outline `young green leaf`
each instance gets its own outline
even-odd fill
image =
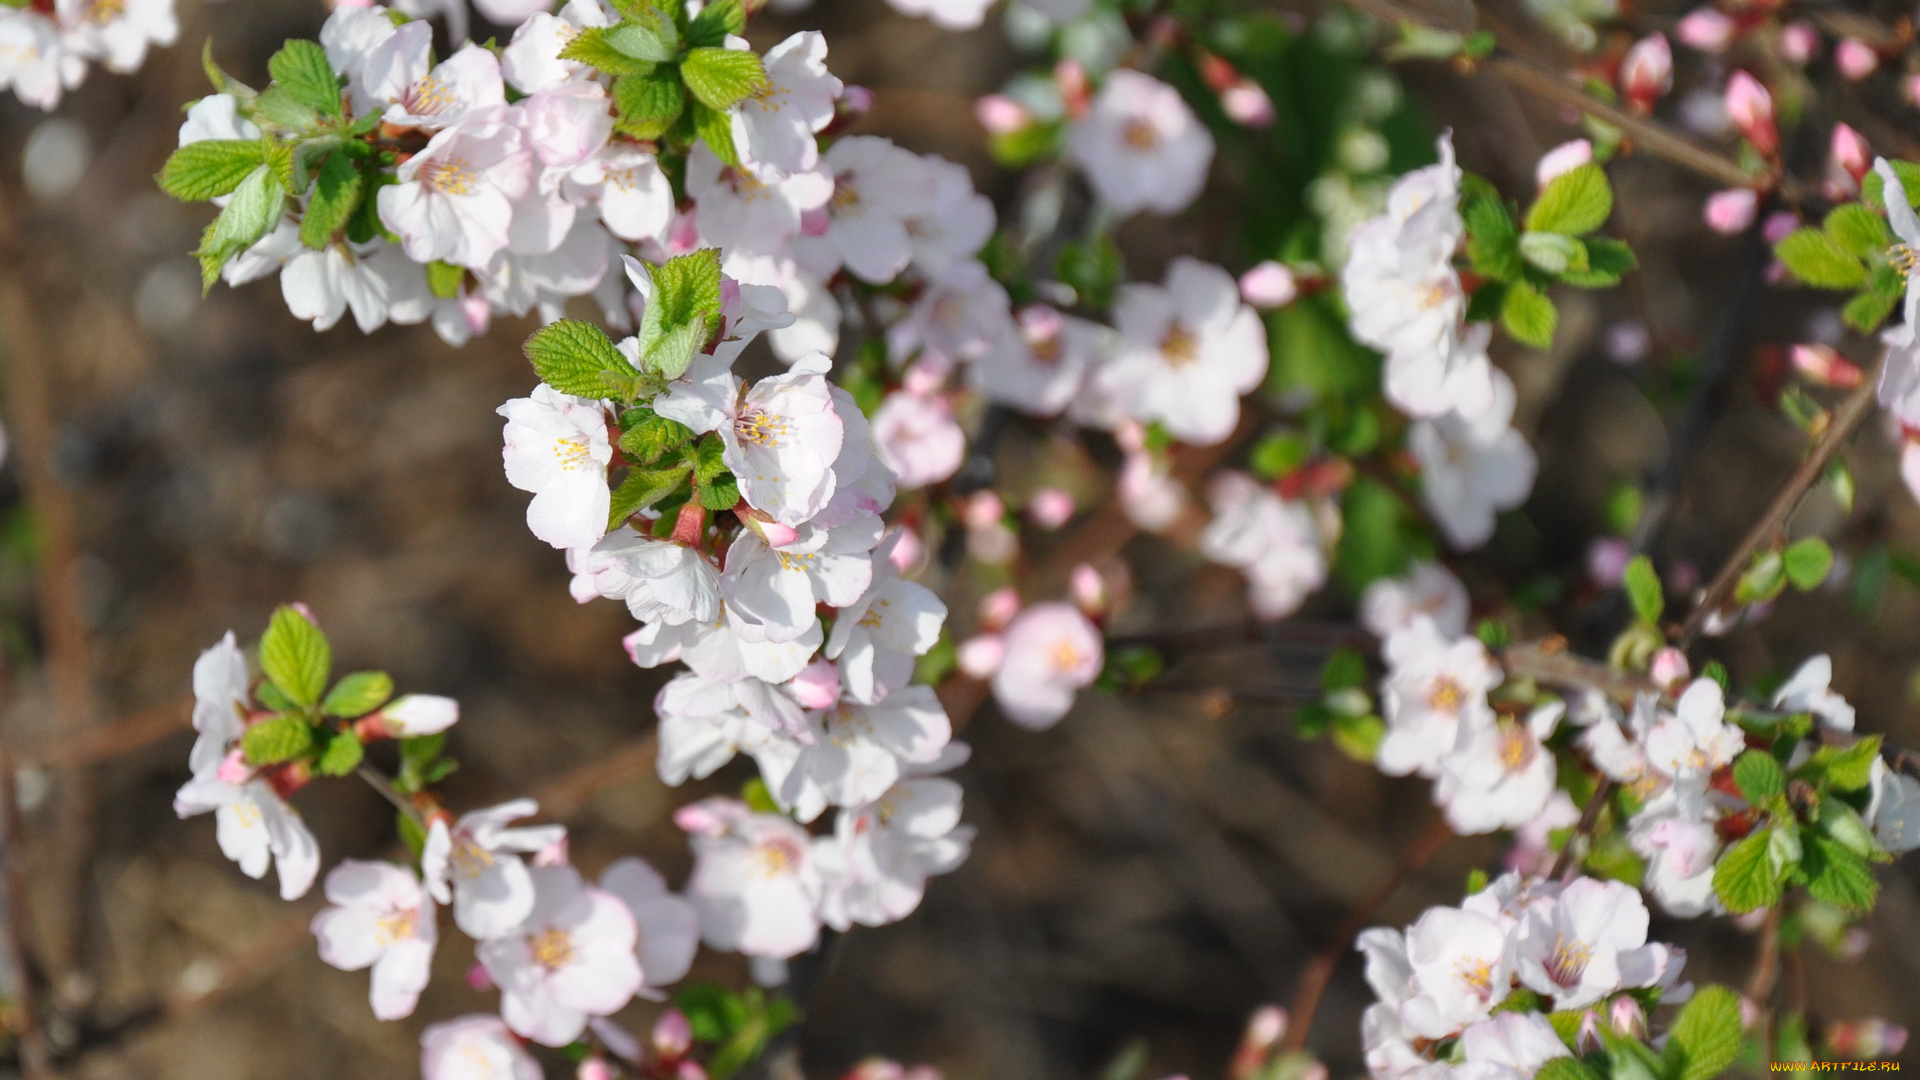
[[[658,47],[657,39],[629,34],[623,35],[621,40],[654,58],[641,57],[617,47],[611,37],[616,28],[590,27],[579,31],[558,53],[559,58],[585,64],[607,74],[619,76],[644,76],[654,72],[659,60],[670,59],[670,52]]]
[[[1613,202],[1612,191],[1604,170],[1597,164],[1588,162],[1556,177],[1544,188],[1526,215],[1526,230],[1579,236],[1599,228],[1611,213]]]
[[[384,672],[363,671],[351,673],[341,678],[328,693],[321,704],[321,711],[326,715],[348,719],[361,717],[385,704],[392,695],[393,685],[391,677]]]
[[[693,441],[694,433],[682,423],[648,412],[623,434],[619,444],[622,450],[633,462],[645,465],[657,461],[667,453]]]
[[[1900,304],[1901,298],[1898,294],[1889,294],[1869,289],[1860,292],[1851,298],[1842,310],[1842,319],[1849,326],[1863,334],[1873,334]]]
[[[1920,164],[1901,160],[1891,160],[1890,164],[1908,197],[1910,204],[1920,210],[1920,185]],[[1864,200],[1874,206],[1884,208],[1884,181],[1877,170],[1869,170],[1862,179],[1862,195]]]
[[[271,166],[263,164],[257,167],[234,189],[231,200],[205,231],[196,254],[202,265],[203,292],[210,289],[226,263],[249,248],[271,230],[281,217],[285,188]]]
[[[617,115],[616,128],[622,134],[634,139],[651,140],[660,138],[684,113],[687,102],[683,85],[670,69],[660,69],[651,73],[629,75],[616,82],[613,89],[613,99]]]
[[[1824,540],[1817,537],[1809,537],[1795,542],[1787,547],[1782,554],[1783,565],[1786,575],[1795,587],[1803,591],[1809,591],[1820,586],[1826,579],[1833,565],[1834,557],[1830,548]]]
[[[1528,231],[1519,238],[1519,251],[1525,261],[1547,274],[1557,276],[1569,271],[1582,272],[1586,270],[1586,248],[1572,237],[1557,233]]]
[[[353,159],[343,152],[335,152],[327,157],[318,172],[312,197],[308,202],[300,227],[300,238],[305,246],[315,249],[324,249],[340,231],[344,229],[357,208],[364,185],[363,176]]]
[[[1557,310],[1551,300],[1535,286],[1525,281],[1511,282],[1501,306],[1501,320],[1509,334],[1522,343],[1539,348],[1551,346],[1557,321]]]
[[[638,374],[605,333],[591,324],[580,320],[562,319],[542,328],[525,342],[524,352],[542,381],[562,393],[593,399],[609,396],[612,384],[605,375],[618,379],[629,379]]]
[[[1852,254],[1864,257],[1884,252],[1893,241],[1885,220],[1882,216],[1860,203],[1848,203],[1835,207],[1824,220],[1824,230],[1841,248]]]
[[[317,129],[321,121],[321,113],[298,98],[284,86],[275,85],[262,92],[255,101],[254,120],[265,121],[265,125],[298,135],[310,134]]]
[[[717,435],[709,434],[694,445],[687,459],[693,469],[696,482],[703,485],[713,480],[726,471],[723,442]]]
[[[1785,777],[1779,763],[1770,753],[1758,750],[1747,750],[1734,761],[1733,774],[1735,782],[1742,794],[1751,804],[1758,806],[1779,796],[1784,790]]]
[[[705,6],[688,27],[687,39],[690,44],[697,47],[715,47],[723,45],[727,36],[743,34],[746,23],[746,10],[741,0],[714,0]]]
[[[342,731],[330,737],[317,763],[317,770],[324,775],[337,777],[347,775],[359,766],[364,758],[364,748],[359,738],[351,731]]]
[[[1871,766],[1879,755],[1882,739],[1877,735],[1869,735],[1847,746],[1822,746],[1796,771],[1796,775],[1818,780],[1823,779],[1832,789],[1845,792],[1863,790],[1871,781]]]
[[[242,115],[251,114],[258,96],[258,92],[235,79],[223,70],[213,58],[211,37],[203,44],[202,59],[203,70],[215,92],[230,95],[235,98],[238,112]]]
[[[1662,584],[1648,557],[1644,555],[1637,555],[1629,562],[1624,575],[1623,581],[1633,608],[1642,623],[1657,626],[1664,610],[1664,593]]]
[[[717,330],[721,314],[720,274],[718,254],[714,249],[704,249],[674,258],[657,267],[648,267],[649,285],[646,309],[638,335],[641,366],[667,380],[678,378]]]
[[[1836,840],[1811,832],[1806,838],[1802,868],[1806,876],[1808,892],[1816,898],[1855,914],[1864,914],[1873,910],[1878,890],[1878,882],[1864,857]]]
[[[296,715],[281,715],[262,720],[247,727],[241,738],[241,748],[248,763],[255,766],[280,764],[301,758],[311,753],[316,744],[315,733],[310,723],[303,717]]]
[[[1534,1075],[1535,1080],[1601,1080],[1600,1076],[1588,1065],[1576,1058],[1570,1057],[1557,1057],[1549,1060],[1540,1066]]]
[[[637,468],[629,470],[623,482],[611,495],[608,529],[612,531],[639,510],[652,506],[681,487],[688,475],[688,470],[683,466],[657,469]]]
[[[722,163],[730,167],[739,167],[740,159],[732,138],[731,117],[729,113],[712,109],[698,101],[692,104],[694,131]]]
[[[328,61],[324,49],[317,42],[301,39],[291,39],[269,59],[269,72],[275,84],[284,90],[292,99],[322,115],[335,118],[343,117],[343,110],[339,80]]]
[[[303,707],[317,705],[326,686],[331,667],[331,648],[326,636],[305,615],[291,605],[283,605],[275,611],[260,644],[260,661],[264,674],[292,700]]]
[[[1723,852],[1714,869],[1713,884],[1715,893],[1733,914],[1742,914],[1777,903],[1781,892],[1780,877],[1770,856],[1771,829],[1761,829],[1734,843]]]
[[[682,43],[678,28],[671,14],[654,9],[630,16],[628,21],[608,29],[605,40],[614,49],[637,60],[656,62],[670,61],[678,55]]]
[[[725,111],[769,85],[762,61],[758,55],[746,50],[703,47],[692,49],[680,65],[681,75],[689,91],[703,104],[716,111]]]
[[[452,299],[458,296],[460,288],[465,280],[467,272],[466,268],[437,260],[427,264],[427,279],[430,291],[436,297],[442,299]]]
[[[237,140],[206,140],[183,145],[171,154],[156,179],[167,194],[182,201],[200,201],[232,193],[265,159],[264,145],[257,139]]]
[[[718,512],[731,509],[739,504],[741,497],[737,481],[730,472],[723,472],[711,480],[701,484],[699,491],[701,502],[707,509]]]
[[[1853,289],[1867,282],[1867,268],[1859,257],[1850,253],[1823,230],[1807,227],[1792,232],[1775,245],[1775,254],[1800,282],[1813,287],[1829,289]]]
[[[1605,288],[1617,284],[1624,275],[1637,267],[1637,259],[1628,245],[1622,241],[1599,237],[1589,237],[1582,241],[1587,257],[1587,268],[1583,270],[1571,270],[1561,275],[1561,282],[1581,288]]]
[[[1721,985],[1701,988],[1686,1004],[1670,1029],[1663,1057],[1667,1080],[1714,1080],[1738,1058],[1744,1035],[1739,995]]]

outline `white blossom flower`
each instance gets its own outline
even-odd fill
[[[1849,732],[1854,728],[1856,716],[1854,707],[1831,689],[1832,661],[1827,654],[1819,654],[1806,661],[1776,692],[1773,699],[1773,707],[1794,712],[1810,712],[1826,727],[1836,731]]]
[[[601,404],[561,393],[542,383],[526,398],[511,399],[496,411],[507,420],[503,430],[503,460],[508,481],[518,489],[535,493],[526,513],[528,526],[535,536],[557,548],[590,548],[605,535],[611,500],[606,471],[613,453]]]
[[[624,142],[610,143],[595,160],[575,171],[572,178],[577,182],[590,182],[597,178],[599,185],[598,205],[601,219],[609,231],[622,239],[632,241],[659,240],[665,236],[676,213],[672,189],[655,156]]]
[[[452,727],[459,719],[459,705],[455,699],[438,695],[412,694],[403,696],[387,704],[378,713],[381,725],[389,737],[408,738],[442,733]]]
[[[731,760],[739,751],[755,752],[781,734],[802,734],[810,730],[800,707],[790,696],[771,684],[751,677],[730,681],[712,679],[695,672],[684,672],[663,686],[655,698],[659,746],[657,769],[664,783],[676,786],[690,777],[701,780]]]
[[[887,328],[889,353],[898,363],[917,356],[922,366],[935,373],[943,374],[962,362],[974,360],[990,351],[1012,328],[1008,297],[1004,288],[990,277],[982,263],[967,258],[949,267],[945,273],[931,278],[907,313]]]
[[[1888,851],[1897,855],[1920,848],[1920,780],[1888,768],[1882,758],[1876,757],[1870,767],[1870,801],[1862,819],[1871,829],[1877,842]]]
[[[590,1016],[607,1016],[625,1006],[642,984],[642,970],[636,957],[637,933],[633,912],[616,896],[585,884],[573,866],[539,866],[530,872],[535,901],[524,922],[508,934],[481,941],[475,953],[502,993],[502,1016],[511,1030],[547,1046],[565,1046],[580,1037]]]
[[[1002,335],[966,368],[972,387],[991,400],[1035,416],[1057,416],[1075,399],[1107,352],[1109,331],[1098,324],[1063,314],[1044,305],[1032,305],[1018,312],[1014,332]]]
[[[1672,712],[1662,712],[1645,736],[1646,753],[1652,767],[1668,776],[1678,778],[1709,774],[1732,761],[1745,747],[1745,736],[1737,726],[1725,720],[1725,706],[1721,686],[1710,677],[1694,680],[1680,696]]]
[[[816,602],[844,608],[858,600],[872,582],[872,563],[868,555],[880,538],[881,522],[875,516],[863,522],[837,529],[826,529],[810,524],[802,525],[793,541],[774,548],[752,531],[741,533],[729,547],[720,586],[727,601],[734,631],[749,640],[791,641],[816,623]]]
[[[500,1017],[490,1014],[467,1016],[429,1026],[422,1034],[422,1080],[543,1080],[544,1072]]]
[[[950,872],[967,858],[975,830],[960,823],[963,795],[959,784],[930,774],[953,767],[966,758],[965,744],[948,744],[953,752],[926,766],[906,766],[902,778],[873,803],[841,810],[831,839],[816,845],[816,856],[829,883],[822,906],[825,923],[844,931],[854,924],[878,926],[902,920],[920,905],[927,877]]]
[[[1466,632],[1470,610],[1468,592],[1456,576],[1439,563],[1423,561],[1414,564],[1402,576],[1377,579],[1363,591],[1359,604],[1361,624],[1382,641],[1408,627],[1417,616],[1426,616],[1446,637],[1458,637]]]
[[[1389,401],[1407,415],[1419,418],[1433,418],[1453,412],[1471,421],[1492,409],[1497,394],[1495,373],[1487,352],[1492,330],[1491,323],[1476,323],[1451,336],[1445,349],[1389,353],[1383,371],[1383,389]]]
[[[720,585],[718,570],[695,548],[669,540],[658,540],[624,527],[606,535],[589,549],[569,551],[569,558],[577,562],[576,573],[586,580],[579,587],[590,594],[625,601],[633,617],[644,622],[662,621],[675,625],[689,622],[712,623],[719,615]]]
[[[66,43],[56,22],[37,11],[8,11],[0,19],[0,85],[11,86],[21,102],[46,110],[54,109],[65,91],[76,88],[83,80],[87,70],[86,59]]]
[[[260,130],[251,121],[238,115],[238,102],[231,94],[209,94],[189,106],[178,134],[178,144],[184,146],[198,141],[256,139],[260,138]]]
[[[1516,400],[1511,381],[1496,371],[1494,402],[1479,417],[1467,418],[1456,412],[1414,423],[1408,433],[1408,446],[1422,468],[1423,501],[1455,549],[1479,547],[1492,537],[1496,512],[1522,504],[1532,487],[1538,462],[1522,435],[1509,426]]]
[[[1546,808],[1556,786],[1556,759],[1544,744],[1566,711],[1564,703],[1555,701],[1535,708],[1523,723],[1501,719],[1492,724],[1467,725],[1455,750],[1443,760],[1433,794],[1454,830],[1465,835],[1520,828],[1539,816]]]
[[[698,915],[692,903],[670,891],[661,875],[642,859],[630,856],[615,860],[602,873],[598,887],[621,900],[633,915],[637,929],[636,951],[644,981],[643,995],[678,981],[688,972],[699,946]]]
[[[783,815],[755,813],[736,800],[712,798],[680,808],[674,818],[689,835],[696,863],[686,891],[699,912],[703,940],[712,948],[738,951],[751,956],[785,959],[810,949],[818,939],[820,924],[816,911],[822,888],[808,832]]]
[[[993,0],[889,0],[890,5],[904,14],[925,17],[940,27],[950,30],[965,30],[980,26],[984,19],[985,12],[992,7]]]
[[[369,55],[397,31],[387,11],[372,5],[339,5],[334,8],[319,32],[318,39],[333,70],[351,82],[360,79]]]
[[[434,904],[410,869],[390,863],[345,860],[328,874],[323,888],[331,906],[314,916],[310,928],[318,940],[321,959],[329,965],[350,972],[372,967],[370,1001],[377,1019],[392,1020],[410,1016],[431,976],[431,962],[437,939]]]
[[[1378,750],[1378,768],[1390,775],[1438,775],[1443,759],[1457,749],[1468,729],[1491,725],[1494,717],[1486,695],[1501,682],[1502,674],[1478,638],[1468,636],[1452,639],[1444,635],[1425,616],[1417,616],[1410,627],[1391,636],[1382,647],[1389,671],[1381,687],[1382,710],[1388,728]]]
[[[1069,712],[1079,690],[1092,683],[1104,665],[1104,646],[1099,630],[1076,608],[1066,603],[1048,602],[1031,606],[1017,615],[1004,631],[1005,658],[993,676],[991,685],[995,699],[1008,719],[1026,728],[1043,729],[1053,726]]]
[[[610,26],[609,15],[597,0],[587,3],[569,2],[557,15],[542,11],[519,23],[508,45],[501,51],[500,64],[504,79],[522,93],[528,95],[576,81],[590,68],[580,62],[561,58],[559,54],[582,28]]]
[[[698,433],[719,430],[724,446],[723,460],[736,477],[746,501],[784,525],[799,525],[820,511],[834,495],[832,464],[840,453],[844,431],[825,378],[832,361],[818,354],[795,363],[789,372],[758,381],[742,395],[741,382],[716,357],[697,357],[682,379],[676,380],[654,404],[657,414],[683,423]]]
[[[835,264],[843,263],[855,276],[875,284],[888,282],[906,268],[914,253],[906,221],[922,213],[932,200],[936,183],[920,157],[877,136],[850,136],[836,140],[821,159],[834,180],[827,230],[819,239]]]
[[[1590,1005],[1618,989],[1656,985],[1666,974],[1673,955],[1665,946],[1646,944],[1649,916],[1637,889],[1619,882],[1580,878],[1562,889],[1556,897],[1541,899],[1529,905],[1515,934],[1515,972],[1524,985],[1553,999],[1556,1010],[1575,1009]]]
[[[1890,260],[1905,279],[1903,322],[1888,332],[1885,339],[1898,346],[1912,346],[1915,342],[1915,328],[1920,325],[1920,275],[1915,275],[1916,246],[1920,246],[1920,216],[1916,216],[1898,174],[1883,157],[1874,162],[1874,169],[1884,180],[1883,199],[1889,223],[1898,240],[1889,253]]]
[[[1496,917],[1457,908],[1438,907],[1427,910],[1406,933],[1409,996],[1399,1005],[1399,1018],[1414,1034],[1431,1039],[1444,1038],[1483,1018],[1508,995],[1513,968],[1506,927]]]
[[[913,674],[915,658],[928,652],[938,641],[948,608],[929,588],[901,577],[891,557],[902,533],[892,533],[870,556],[873,564],[872,581],[866,593],[839,612],[823,655],[836,662],[847,693],[856,701],[870,704],[907,685]]]
[[[210,811],[216,812],[217,837],[222,853],[253,879],[263,878],[270,864],[276,866],[282,899],[296,900],[309,890],[319,870],[320,856],[317,842],[298,813],[266,779],[258,778],[238,760],[237,750],[231,764],[198,773],[175,794],[174,808],[181,819]]]
[[[784,174],[768,179],[742,168],[727,166],[702,144],[690,151],[686,167],[686,187],[696,205],[697,221],[702,238],[717,247],[770,253],[782,250],[788,241],[800,233],[804,213],[824,207],[834,194],[834,180],[820,168]]]
[[[1707,796],[1705,775],[1674,783],[1648,801],[1630,822],[1628,838],[1633,850],[1648,861],[1643,886],[1666,911],[1681,918],[1720,911],[1722,906],[1712,886],[1713,869],[1722,844],[1712,822],[1715,815]]]
[[[945,279],[973,263],[974,257],[993,235],[996,218],[992,200],[975,191],[970,171],[964,166],[933,155],[922,159],[932,185],[931,201],[922,212],[904,219],[915,265],[935,279]]]
[[[953,476],[964,461],[966,445],[965,433],[954,419],[951,406],[943,396],[916,394],[903,389],[889,394],[872,416],[872,431],[880,457],[902,488],[911,489],[938,483]]]
[[[530,189],[532,156],[508,106],[475,109],[433,136],[425,148],[398,167],[398,183],[380,188],[376,205],[382,222],[401,238],[408,257],[420,263],[440,261],[482,270],[508,245],[515,205]]]
[[[1268,350],[1264,328],[1255,312],[1241,303],[1235,280],[1221,268],[1182,256],[1171,262],[1164,287],[1141,283],[1123,285],[1113,313],[1121,339],[1118,352],[1100,374],[1128,414],[1143,421],[1160,421],[1175,438],[1202,446],[1226,440],[1239,420],[1239,397],[1257,387],[1268,370]]]
[[[244,653],[238,647],[233,633],[229,630],[219,643],[202,652],[193,669],[193,689],[195,700],[191,723],[198,734],[189,756],[189,767],[194,775],[210,774],[219,767],[243,732],[249,703],[250,678]]]
[[[752,749],[772,796],[801,822],[813,821],[828,805],[855,806],[878,800],[901,777],[903,765],[933,763],[951,739],[951,722],[931,687],[915,683],[890,694],[882,701],[867,705],[847,701],[808,716],[812,726],[808,740],[770,740]]]
[[[1176,89],[1144,73],[1124,68],[1110,72],[1086,115],[1071,127],[1067,149],[1100,200],[1123,216],[1147,210],[1163,215],[1175,214],[1191,203],[1204,187],[1214,150],[1213,140]]]
[[[1573,1056],[1550,1022],[1538,1012],[1506,1012],[1471,1025],[1461,1034],[1460,1045],[1465,1061],[1454,1070],[1463,1080],[1517,1080],[1533,1076],[1546,1061]]]
[[[432,26],[423,20],[405,23],[365,55],[359,75],[350,85],[354,113],[381,112],[386,123],[435,131],[454,123],[473,110],[506,105],[498,59],[490,50],[468,43],[438,65],[431,64]]]
[[[450,827],[438,818],[430,825],[422,856],[422,871],[429,893],[441,904],[451,904],[456,925],[468,935],[482,941],[508,934],[527,918],[536,901],[531,873],[517,852],[536,852],[565,838],[565,829],[558,825],[509,827],[510,822],[536,814],[539,806],[532,799],[519,799],[463,815]]]
[[[818,31],[807,31],[793,35],[767,51],[763,59],[767,85],[740,103],[731,116],[732,139],[746,168],[767,180],[814,169],[820,158],[815,135],[831,122],[844,84],[826,69],[827,42]]]
[[[1242,570],[1249,577],[1249,603],[1258,619],[1278,619],[1294,612],[1308,593],[1325,583],[1327,567],[1314,517],[1303,503],[1288,501],[1244,472],[1223,471],[1212,480],[1208,489],[1214,516],[1199,538],[1200,551],[1210,560]]]

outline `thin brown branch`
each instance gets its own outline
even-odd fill
[[[1708,618],[1726,606],[1748,564],[1756,554],[1781,538],[1786,524],[1808,490],[1821,479],[1867,417],[1872,413],[1880,377],[1888,362],[1888,353],[1884,352],[1870,373],[1833,413],[1827,427],[1803,462],[1786,480],[1767,509],[1725,561],[1700,600],[1675,636],[1675,643],[1684,650],[1700,632]]]
[[[1548,876],[1549,880],[1565,877],[1578,867],[1580,861],[1575,852],[1592,834],[1615,788],[1615,782],[1609,778],[1602,777],[1583,810],[1574,831],[1567,839],[1558,855]]]
[[[17,767],[11,752],[0,737],[0,861],[0,874],[4,875],[5,903],[5,933],[7,960],[14,973],[21,1071],[26,1080],[37,1080],[46,1074],[49,1058],[41,1017],[41,973],[28,944],[30,937],[25,900],[25,877],[20,860],[22,831],[14,779]]]
[[[1303,969],[1290,1010],[1290,1023],[1281,1047],[1287,1051],[1298,1051],[1306,1046],[1317,1007],[1335,970],[1357,936],[1372,923],[1381,907],[1395,894],[1408,878],[1422,869],[1455,835],[1443,818],[1434,820],[1402,853],[1388,877],[1352,909],[1331,938]]]
[[[1601,662],[1567,652],[1565,640],[1557,637],[1537,642],[1517,644],[1500,651],[1499,659],[1509,677],[1531,680],[1555,686],[1597,690],[1622,703],[1631,704],[1642,694],[1659,694],[1661,688],[1646,676],[1613,668]]]

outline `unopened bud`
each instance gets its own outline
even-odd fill
[[[1228,117],[1244,127],[1259,129],[1270,127],[1275,120],[1275,109],[1269,96],[1259,84],[1247,79],[1242,79],[1220,93],[1221,107]]]
[[[979,602],[977,613],[980,624],[985,630],[996,631],[1006,626],[1020,610],[1020,600],[1017,592],[1010,586],[993,590]]]
[[[657,1019],[650,1034],[653,1050],[663,1062],[673,1063],[686,1056],[692,1047],[693,1035],[690,1022],[684,1013],[677,1009],[669,1009]]]
[[[453,726],[459,720],[459,705],[455,699],[437,695],[413,694],[404,696],[392,702],[380,711],[381,725],[390,737],[415,737],[441,733]]]
[[[1086,70],[1078,61],[1068,58],[1058,62],[1054,69],[1054,78],[1068,116],[1076,119],[1085,114],[1090,107],[1091,91]]]
[[[1098,618],[1105,613],[1110,599],[1107,587],[1100,573],[1090,564],[1080,563],[1071,571],[1070,590],[1075,605],[1090,618]]]
[[[989,633],[974,636],[961,643],[957,650],[956,661],[960,670],[972,678],[985,680],[995,674],[1003,663],[1005,655],[1004,640],[1000,634]]]
[[[1230,1080],[1245,1080],[1262,1070],[1272,1056],[1273,1051],[1285,1034],[1288,1023],[1288,1015],[1284,1009],[1272,1004],[1256,1009],[1250,1017],[1229,1070]]]
[[[1734,72],[1727,85],[1725,104],[1729,116],[1757,151],[1764,156],[1771,156],[1779,150],[1779,140],[1771,95],[1764,85],[1744,70]]]
[[[594,1056],[581,1061],[577,1068],[576,1075],[577,1080],[614,1080],[614,1072],[605,1058]]]
[[[913,528],[903,525],[896,528],[897,539],[889,555],[889,560],[897,572],[903,575],[911,574],[925,555],[925,547],[918,534]]]
[[[1733,235],[1742,232],[1752,224],[1758,208],[1758,193],[1745,187],[1716,192],[1706,200],[1703,211],[1703,219],[1711,230],[1722,235]]]
[[[1676,26],[1675,33],[1683,43],[1702,52],[1717,53],[1724,51],[1730,43],[1735,29],[1732,20],[1713,8],[1701,8],[1682,18]]]
[[[1583,1055],[1604,1050],[1604,1040],[1601,1033],[1599,1016],[1596,1010],[1589,1009],[1581,1015],[1575,1038],[1575,1047],[1577,1052]]]
[[[970,497],[964,509],[964,517],[967,527],[971,529],[984,529],[1001,524],[1006,512],[1005,505],[998,495],[992,492],[982,490]]]
[[[1834,56],[1836,68],[1845,80],[1857,82],[1872,74],[1880,64],[1879,56],[1871,47],[1856,39],[1848,38],[1841,41],[1836,47]]]
[[[1656,33],[1639,40],[1629,49],[1622,62],[1618,75],[1620,90],[1632,108],[1643,113],[1650,112],[1655,103],[1670,91],[1672,84],[1672,55],[1670,45],[1664,35]]]
[[[675,1069],[675,1080],[708,1080],[708,1075],[700,1063],[690,1058],[680,1060]]]
[[[1845,123],[1837,123],[1832,134],[1827,169],[1827,184],[1830,194],[1837,199],[1848,199],[1859,193],[1861,181],[1871,166],[1871,150],[1865,138],[1857,131]]]
[[[1007,96],[999,94],[989,94],[978,99],[975,104],[974,114],[977,121],[989,134],[999,136],[1010,135],[1025,130],[1033,121],[1032,115],[1026,108]]]
[[[1864,371],[1857,365],[1847,360],[1830,346],[1822,344],[1800,344],[1792,347],[1791,356],[1795,369],[1818,385],[1842,389],[1854,388],[1864,380]]]
[[[1614,1033],[1634,1039],[1644,1038],[1647,1031],[1647,1016],[1639,1001],[1632,996],[1623,994],[1613,1000],[1609,1008],[1609,1023]]]
[[[1650,665],[1649,673],[1654,682],[1667,689],[1672,689],[1689,678],[1690,666],[1686,655],[1677,648],[1669,646],[1656,652]]]
[[[469,988],[478,992],[488,992],[496,988],[489,971],[481,964],[476,962],[467,969],[464,979]]]
[[[1027,506],[1027,516],[1038,527],[1049,530],[1059,529],[1071,519],[1076,509],[1076,502],[1071,494],[1057,487],[1044,487],[1034,492]]]
[[[1816,54],[1820,43],[1819,34],[1811,24],[1803,21],[1789,24],[1781,29],[1779,37],[1779,50],[1782,58],[1795,65],[1804,65],[1810,62]]]
[[[1240,277],[1239,286],[1242,299],[1251,306],[1261,309],[1279,308],[1291,303],[1298,295],[1298,283],[1292,270],[1284,264],[1269,260],[1256,265]]]
[[[798,703],[805,709],[820,710],[833,706],[839,699],[839,674],[833,662],[823,659],[814,659],[788,685]]]

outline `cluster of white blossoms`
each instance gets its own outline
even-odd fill
[[[1512,382],[1487,357],[1491,325],[1464,323],[1467,297],[1453,260],[1466,232],[1459,208],[1461,176],[1448,135],[1438,140],[1440,162],[1401,177],[1390,190],[1385,211],[1354,229],[1342,278],[1353,337],[1385,353],[1383,388],[1389,402],[1415,420],[1406,440],[1421,469],[1424,502],[1450,543],[1459,550],[1479,547],[1492,536],[1497,512],[1520,505],[1531,489],[1537,465],[1532,449],[1511,425],[1516,397]]]
[[[10,87],[21,102],[49,111],[58,105],[64,93],[80,86],[94,62],[117,74],[131,74],[141,66],[151,45],[171,46],[179,33],[173,0],[52,0],[0,8],[0,87]]]
[[[1692,993],[1689,984],[1675,984],[1686,959],[1682,949],[1648,940],[1649,914],[1637,890],[1623,883],[1579,877],[1565,883],[1528,879],[1511,872],[1453,907],[1432,907],[1404,931],[1376,927],[1361,934],[1357,946],[1366,956],[1366,978],[1379,1000],[1363,1014],[1362,1035],[1368,1069],[1379,1080],[1460,1075],[1494,1078],[1532,1075],[1549,1060],[1573,1056],[1572,1044],[1598,1046],[1601,1026],[1636,1039],[1646,1035],[1646,1012],[1632,990],[1658,989],[1662,1002],[1682,1002]],[[1575,1037],[1564,1040],[1547,1016],[1572,1010],[1582,1013]],[[1523,1008],[1499,1008],[1518,993],[1531,994]]]

